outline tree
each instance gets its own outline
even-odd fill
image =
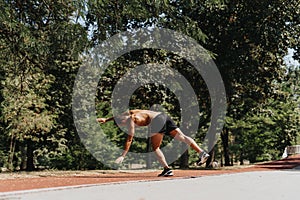
[[[72,84],[66,82],[73,78],[74,72],[78,66],[78,54],[83,50],[86,45],[86,31],[75,21],[77,16],[75,14],[79,5],[70,1],[59,2],[47,1],[40,2],[38,1],[1,1],[1,6],[4,12],[1,13],[0,34],[0,38],[2,46],[1,51],[1,63],[4,68],[4,88],[2,89],[3,99],[2,106],[3,120],[5,131],[10,138],[10,149],[9,164],[12,164],[14,158],[18,158],[16,151],[20,151],[21,155],[21,165],[26,160],[26,165],[20,167],[29,170],[34,170],[34,157],[47,154],[54,152],[58,153],[63,152],[66,147],[66,142],[65,135],[66,129],[70,127],[70,120],[66,127],[62,122],[66,117],[66,110],[70,111],[70,99],[64,98],[71,95]],[[18,167],[20,163],[16,163]]]
[[[286,147],[296,143],[297,136],[299,135],[299,125],[300,121],[299,116],[299,101],[298,97],[299,87],[299,78],[296,76],[298,69],[292,70],[290,69],[283,79],[282,83],[276,82],[273,83],[274,95],[273,97],[264,102],[259,104],[239,120],[236,121],[228,116],[227,126],[234,134],[232,149],[235,155],[236,159],[243,163],[244,159],[254,162],[280,158],[283,152]]]
[[[76,73],[81,64],[80,54],[88,47],[93,47],[117,33],[135,28],[148,27],[158,27],[169,28],[192,37],[212,53],[224,80],[229,104],[226,124],[222,134],[226,166],[231,164],[231,150],[241,158],[253,156],[253,161],[270,150],[272,145],[279,146],[274,155],[293,138],[297,130],[297,115],[287,107],[297,108],[299,96],[296,82],[292,83],[286,80],[283,58],[286,54],[288,48],[293,48],[295,52],[294,58],[299,60],[299,4],[297,0],[258,1],[240,0],[221,1],[216,0],[198,1],[168,1],[164,0],[150,1],[124,1],[91,0],[85,1],[25,1],[15,0],[11,1],[1,0],[0,27],[0,80],[4,83],[0,85],[1,119],[1,129],[5,134],[0,137],[0,159],[6,158],[9,153],[9,163],[30,170],[34,168],[32,158],[38,158],[38,162],[54,167],[63,168],[61,160],[67,160],[64,165],[73,169],[103,167],[100,163],[95,164],[90,155],[81,144],[73,123],[71,108],[71,93]],[[150,49],[142,49],[125,54],[108,67],[98,87],[97,106],[100,115],[109,115],[108,104],[114,85],[132,67],[142,64],[153,63],[167,64],[181,73],[191,84],[199,99],[201,120],[196,140],[202,141],[210,119],[210,104],[209,93],[202,78],[185,59],[164,50]],[[138,89],[132,96],[131,107],[149,108],[154,104],[160,104],[177,119],[179,118],[178,101],[170,90],[156,84],[149,84]],[[116,128],[107,127],[112,133],[113,140],[119,145],[123,142]],[[251,139],[257,144],[267,144],[259,151],[251,150]],[[142,151],[146,149],[146,141],[139,142],[132,150]],[[187,155],[192,159],[195,155],[186,153],[181,166],[186,165]],[[292,71],[293,76],[298,77],[298,71]],[[291,97],[285,94],[291,92],[296,94]],[[10,147],[5,147],[4,142],[11,143]],[[285,132],[284,138],[278,133]],[[241,141],[246,143],[242,149]],[[280,83],[287,83],[294,86],[284,85]],[[23,165],[24,161],[28,161],[27,166]],[[279,87],[278,93],[274,88]],[[271,134],[277,135],[272,139]]]
[[[200,25],[201,29],[207,34],[207,43],[202,45],[216,54],[216,63],[220,70],[225,83],[229,106],[227,116],[235,120],[241,119],[252,109],[256,107],[258,102],[263,102],[274,95],[272,82],[282,80],[284,74],[283,63],[283,58],[287,53],[290,42],[295,40],[294,36],[290,34],[296,29],[292,24],[298,23],[295,10],[299,10],[299,5],[297,1],[289,1],[289,3],[281,0],[269,2],[267,1],[228,1],[222,9],[200,10],[191,14]],[[225,128],[222,134],[225,160],[225,165],[230,165],[229,150],[229,130]]]
[[[88,10],[87,19],[87,25],[93,25],[93,29],[92,40],[97,44],[115,34],[121,31],[125,31],[134,28],[157,26],[162,26],[167,17],[161,17],[161,15],[180,16],[173,19],[183,24],[190,19],[185,18],[176,7],[176,5],[166,1],[157,1],[153,2],[147,1],[139,2],[141,1],[119,1],[115,2],[107,1],[96,1],[92,0],[87,3]],[[110,101],[110,97],[114,86],[117,82],[126,72],[130,68],[126,66],[136,66],[140,64],[157,63],[171,64],[172,67],[180,71],[187,79],[191,79],[191,83],[197,91],[202,91],[197,95],[207,94],[207,90],[203,89],[199,85],[204,84],[203,80],[198,76],[193,78],[190,74],[196,74],[188,62],[178,56],[172,54],[163,50],[147,49],[140,50],[131,52],[123,56],[113,63],[111,67],[107,71],[107,73],[102,76],[104,81],[99,84],[99,101]],[[132,96],[131,108],[142,108],[149,109],[153,104],[162,104],[168,112],[178,118],[180,112],[177,108],[178,102],[173,93],[158,85],[153,84],[142,87]],[[205,37],[201,30],[196,28],[193,32],[194,36],[203,41]],[[192,24],[187,28],[178,26],[178,30],[181,30],[185,33],[191,34]],[[197,78],[203,81],[197,82],[192,80]]]
[[[195,39],[207,49],[215,54],[215,61],[218,67],[221,72],[226,86],[227,96],[229,104],[228,115],[234,119],[239,120],[250,111],[257,106],[257,102],[263,102],[273,95],[272,84],[274,80],[280,81],[283,77],[284,71],[282,67],[283,59],[287,52],[290,42],[298,39],[290,34],[296,30],[294,25],[298,23],[296,14],[299,7],[297,1],[289,1],[288,5],[285,1],[281,0],[273,1],[272,3],[264,1],[247,1],[249,0],[237,1],[233,0],[220,3],[215,3],[212,1],[201,2],[161,1],[137,3],[133,2],[126,4],[122,2],[89,1],[91,8],[89,11],[88,17],[90,24],[97,22],[97,26],[94,30],[93,38],[97,41],[103,40],[118,32],[132,28],[157,26],[159,27],[170,28],[188,35]],[[230,165],[229,150],[229,134],[231,131],[225,128],[222,134],[223,143],[225,150],[225,165]],[[187,68],[188,64],[182,65],[178,57],[172,66],[183,71],[186,70],[191,78],[191,73]],[[146,56],[155,55],[154,51],[147,51]],[[105,23],[100,23],[101,19],[110,23],[106,29]],[[197,86],[203,89],[203,85],[199,84]],[[207,92],[205,97],[209,98]],[[116,12],[117,9],[123,12]]]

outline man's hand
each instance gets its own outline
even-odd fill
[[[118,157],[115,161],[115,163],[119,164],[123,162],[124,158],[124,156],[122,156]]]
[[[106,118],[97,118],[97,122],[104,123],[106,122]]]

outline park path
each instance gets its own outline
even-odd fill
[[[61,174],[54,174],[50,174],[38,173],[33,176],[27,175],[14,177],[14,174],[11,174],[0,173],[0,195],[6,192],[20,191],[47,188],[53,188],[86,185],[95,185],[113,183],[119,183],[131,181],[152,181],[195,178],[217,175],[229,174],[233,174],[247,172],[274,171],[289,169],[292,169],[300,165],[300,155],[295,155],[281,160],[259,164],[247,167],[237,168],[238,167],[230,168],[225,168],[214,170],[174,170],[175,176],[171,177],[157,177],[157,174],[161,171],[146,171],[148,170],[140,171],[129,170],[127,171],[103,171],[81,172]],[[5,178],[3,178],[4,174],[5,174]]]

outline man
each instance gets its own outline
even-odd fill
[[[125,157],[128,152],[132,142],[134,136],[135,130],[135,126],[149,126],[150,130],[150,135],[152,147],[158,160],[165,169],[157,176],[173,176],[173,173],[167,163],[164,155],[160,148],[164,135],[171,136],[176,139],[187,144],[197,152],[199,153],[199,161],[196,163],[199,165],[205,163],[209,156],[205,151],[200,148],[197,144],[191,137],[187,136],[179,129],[171,118],[167,115],[163,113],[149,110],[131,110],[126,112],[121,115],[116,117],[106,118],[98,118],[97,121],[101,123],[105,123],[114,119],[119,126],[128,126],[128,135],[124,146],[124,150],[121,156],[115,160],[116,163],[122,163]]]

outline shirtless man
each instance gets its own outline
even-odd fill
[[[98,118],[97,121],[101,123],[105,123],[109,121],[115,120],[118,125],[124,126],[128,126],[128,135],[124,147],[124,151],[120,157],[116,159],[115,163],[121,163],[124,159],[129,150],[134,136],[135,130],[135,126],[149,126],[150,130],[150,135],[152,147],[156,155],[159,162],[164,168],[163,172],[157,176],[173,176],[173,172],[169,167],[166,161],[165,157],[160,148],[164,135],[168,135],[178,140],[187,144],[197,152],[199,153],[199,161],[196,163],[199,165],[205,163],[209,156],[204,150],[202,150],[192,138],[183,134],[181,130],[177,127],[173,120],[167,115],[163,113],[147,110],[131,110],[126,112],[121,115],[116,117],[106,118]]]

